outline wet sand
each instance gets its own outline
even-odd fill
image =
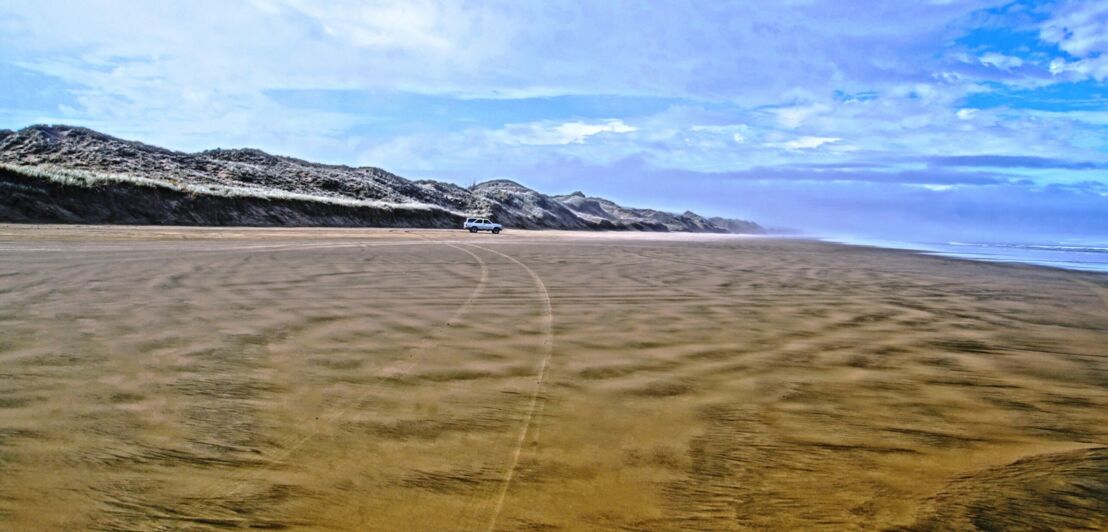
[[[1024,266],[980,263],[808,241],[700,235],[588,234],[511,231],[495,237],[451,231],[77,227],[0,226],[0,529],[130,530],[251,528],[422,530],[637,529],[1108,528],[1108,277]]]

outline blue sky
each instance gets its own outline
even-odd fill
[[[983,239],[1108,240],[1108,2],[819,1],[745,2],[522,2],[253,0],[240,2],[0,1],[0,127],[17,129],[34,123],[70,123],[183,151],[247,146],[318,161],[382,167],[404,176],[460,182],[508,177],[552,194],[580,190],[631,204],[739,217],[828,234],[946,240]]]

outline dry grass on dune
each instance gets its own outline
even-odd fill
[[[353,207],[370,207],[382,209],[402,208],[407,209],[425,210],[435,208],[431,205],[414,202],[393,202],[359,199],[336,195],[308,194],[261,186],[243,186],[216,184],[193,183],[172,178],[154,179],[137,175],[75,169],[50,164],[38,165],[23,165],[0,162],[0,170],[6,170],[18,174],[47,180],[54,183],[75,187],[90,188],[103,185],[119,183],[151,188],[160,188],[195,195],[207,195],[224,198],[252,198],[270,200],[285,200],[313,202]],[[465,213],[454,213],[463,217]]]
[[[1104,528],[1107,523],[1108,325],[1104,276],[952,260],[802,241],[703,236],[519,233],[490,236],[445,231],[275,230],[3,226],[0,237],[0,529],[330,528],[335,529],[913,529]]]

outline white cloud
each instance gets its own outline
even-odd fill
[[[833,2],[763,3],[754,8],[661,0],[647,4],[632,2],[535,2],[443,0],[338,0],[318,3],[305,0],[256,0],[234,3],[205,0],[165,4],[119,0],[86,0],[64,6],[40,2],[5,2],[0,4],[0,21],[18,30],[0,36],[0,47],[9,58],[31,52],[51,60],[77,54],[82,67],[101,67],[121,58],[156,58],[151,71],[175,84],[192,83],[215,91],[279,88],[349,88],[492,97],[579,94],[653,95],[717,99],[740,98],[748,105],[779,105],[794,92],[828,93],[859,73],[879,82],[916,79],[930,72],[949,24],[979,8],[966,2],[940,6],[907,2],[847,10]]]
[[[842,138],[832,137],[804,136],[796,139],[785,142],[779,145],[789,150],[814,149],[826,144],[838,142]]]
[[[1049,70],[1052,75],[1058,75],[1066,71],[1067,63],[1065,59],[1059,58],[1054,58],[1049,65]]]
[[[322,3],[299,0],[285,0],[281,2],[274,1],[269,4],[282,4],[318,21],[325,33],[364,48],[393,48],[423,50],[435,53],[447,51],[451,48],[451,24],[453,17],[444,8],[425,1],[410,1],[403,4],[391,4],[376,2],[332,2]]]
[[[981,64],[993,66],[1000,69],[1008,71],[1012,69],[1022,66],[1024,62],[1021,58],[993,52],[982,54],[979,58]]]
[[[1043,41],[1056,44],[1060,49],[1075,57],[1087,57],[1108,51],[1108,4],[1094,1],[1082,2],[1072,1],[1065,4],[1049,19],[1040,27],[1040,37]]]
[[[584,143],[589,137],[603,133],[609,133],[622,134],[637,131],[635,127],[628,125],[619,119],[609,119],[601,121],[589,122],[575,121],[560,123],[545,122],[509,125],[493,134],[507,144],[540,145],[560,145]]]
[[[825,105],[809,105],[805,106],[799,106],[776,109],[772,111],[777,117],[778,123],[783,127],[791,129],[796,128],[812,117],[819,115],[828,111],[829,107]]]
[[[1061,58],[1056,58],[1050,62],[1049,69],[1052,75],[1056,76],[1060,76],[1068,74],[1079,79],[1091,78],[1100,81],[1108,80],[1108,55],[1103,55],[1069,62]]]
[[[1108,2],[1068,2],[1060,7],[1056,13],[1040,27],[1040,40],[1054,44],[1060,49],[1078,59],[1070,61],[1060,57],[1052,60],[1049,66],[1050,72],[1056,76],[1067,75],[1072,78],[1081,79],[1090,78],[1100,81],[1108,80]]]
[[[715,125],[703,125],[697,124],[688,129],[695,134],[726,138],[729,136],[731,141],[737,144],[743,144],[747,142],[747,136],[752,129],[745,124]],[[714,144],[717,146],[723,146],[723,144]],[[703,143],[700,145],[712,145]]]

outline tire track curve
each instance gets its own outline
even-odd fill
[[[1105,307],[1108,308],[1108,289],[1089,281],[1073,279],[1075,282],[1084,286],[1100,298]]]
[[[210,494],[204,499],[229,498],[241,492],[249,482],[259,479],[263,474],[274,466],[283,462],[305,445],[319,435],[323,427],[339,421],[358,404],[368,397],[373,390],[373,386],[386,378],[404,374],[415,366],[416,362],[411,353],[431,349],[441,342],[442,333],[467,314],[474,303],[485,291],[489,277],[489,268],[485,260],[475,253],[463,247],[446,242],[428,240],[427,243],[441,244],[467,254],[479,264],[481,271],[479,281],[464,302],[443,322],[432,329],[422,342],[409,348],[407,356],[401,356],[397,362],[379,368],[377,380],[365,384],[365,391],[350,401],[346,402],[346,406],[315,424],[312,431],[302,437],[282,452],[266,461],[265,465],[256,470],[254,474],[243,480],[233,481],[236,486],[229,491],[223,493]]]
[[[536,383],[532,391],[525,417],[501,485],[487,529],[491,532],[495,529],[504,505],[508,491],[514,477],[525,442],[534,422],[535,413],[540,404],[540,397],[545,381],[553,351],[553,312],[550,297],[544,282],[538,274],[523,262],[507,254],[471,243],[470,246],[498,255],[516,264],[526,271],[532,278],[543,306],[543,314],[541,319],[542,341],[542,357],[536,377]]]

